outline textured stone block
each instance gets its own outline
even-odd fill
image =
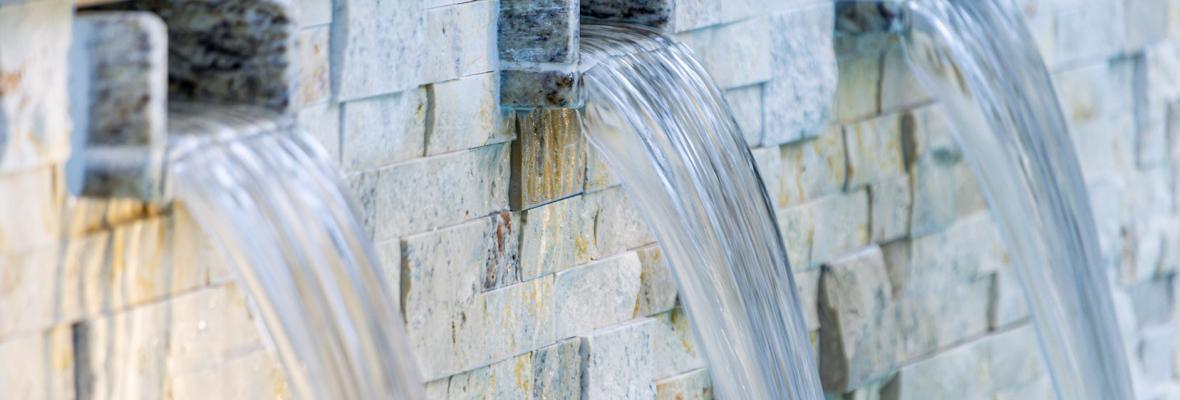
[[[584,338],[585,350],[588,354],[585,366],[582,398],[590,400],[605,399],[648,399],[654,396],[652,369],[652,359],[651,338],[654,321],[648,319],[633,323],[595,332]]]
[[[655,381],[656,390],[656,400],[712,400],[713,396],[711,383],[709,373],[704,369],[698,369],[689,372]]]
[[[764,109],[765,133],[762,143],[766,145],[783,144],[820,134],[831,116],[832,104],[836,90],[839,70],[832,47],[833,12],[830,3],[770,16],[768,21],[771,38],[770,46],[772,79],[764,88]]]
[[[1174,327],[1165,325],[1148,329],[1142,331],[1142,337],[1138,344],[1136,356],[1144,374],[1148,379],[1158,381],[1168,381],[1174,378],[1175,336],[1176,332]]]
[[[333,15],[333,0],[299,0],[300,18],[300,24],[304,28],[331,24]]]
[[[903,174],[902,130],[907,121],[906,115],[893,114],[847,125],[843,130],[847,150],[848,170],[847,188],[851,189],[870,184],[886,177],[897,176]]]
[[[402,271],[401,240],[396,239],[383,242],[374,243],[374,249],[377,254],[377,260],[380,264],[380,271],[388,287],[391,288],[393,299],[391,299],[396,308],[401,310],[401,285]]]
[[[940,231],[955,221],[958,216],[972,213],[985,208],[984,200],[973,175],[964,161],[964,156],[952,139],[950,128],[947,124],[939,107],[918,109],[913,113],[914,129],[903,131],[907,163],[910,174],[912,197],[912,212],[910,224],[910,234],[915,237],[927,235]]]
[[[36,399],[62,399],[75,397],[74,352],[71,331],[68,326],[59,326],[31,336],[12,338],[6,338],[0,345],[0,391],[15,398]]]
[[[812,268],[811,255],[812,245],[814,241],[815,217],[815,208],[813,204],[804,204],[777,211],[779,229],[783,237],[784,245],[786,249],[789,263],[793,271],[802,271]]]
[[[565,198],[582,191],[585,182],[586,160],[586,141],[582,134],[576,111],[567,109],[551,109],[519,114],[517,118],[517,140],[512,143],[512,161],[511,204],[514,209],[525,209],[554,200]]]
[[[968,341],[987,332],[989,325],[989,308],[991,304],[992,284],[991,279],[980,279],[971,282],[958,284],[949,284],[937,292],[924,295],[896,300],[894,306],[885,314],[892,314],[897,320],[896,325],[899,336],[898,361],[916,360],[936,353],[959,343]],[[947,300],[954,297],[954,301]]]
[[[7,222],[0,225],[0,254],[11,253],[28,250],[54,241],[63,222],[61,210],[65,197],[65,187],[61,184],[63,177],[60,170],[56,168],[46,167],[9,174],[0,174],[0,193],[20,193],[20,196],[0,196],[0,219]]]
[[[1020,322],[1029,316],[1027,303],[1021,282],[1014,267],[1006,267],[996,273],[993,283],[992,303],[989,313],[989,324],[992,330],[999,330],[1003,328]]]
[[[316,139],[333,161],[337,163],[341,163],[341,122],[340,117],[341,105],[327,102],[311,105],[300,110],[297,116],[297,123],[298,129]]]
[[[555,0],[504,0],[500,2],[498,35],[499,57],[502,62],[513,63],[548,63],[572,65],[577,63],[579,48],[579,5],[577,1]]]
[[[425,11],[426,25],[425,45],[428,50],[411,57],[424,59],[422,82],[438,82],[493,71],[497,59],[496,42],[497,11],[496,2],[489,0],[479,0],[430,9]]]
[[[794,277],[798,298],[803,315],[806,328],[810,332],[820,328],[820,323],[818,313],[819,284],[822,274],[820,269],[811,269],[803,272],[796,271]]]
[[[527,399],[533,387],[532,375],[527,372],[534,368],[533,353],[527,353],[522,355],[481,368],[455,375],[450,377],[447,392],[443,399],[475,399],[479,398],[488,399]]]
[[[771,76],[770,40],[768,39],[769,27],[765,18],[753,18],[705,30],[698,30],[678,35],[679,39],[694,52],[697,59],[714,79],[721,89],[730,89],[767,81]]]
[[[346,169],[358,171],[376,168],[419,157],[424,154],[424,144],[426,136],[427,98],[426,91],[421,89],[414,89],[385,96],[347,102],[342,105],[343,121],[341,160]]]
[[[942,232],[928,236],[912,239],[907,277],[901,288],[902,292],[914,295],[937,292],[942,289],[986,276],[1010,265],[1009,256],[989,213],[980,213],[961,220]]]
[[[890,285],[881,251],[876,247],[871,247],[840,260],[832,262],[825,271],[820,283],[819,315],[820,319],[820,376],[825,390],[842,392],[859,387],[892,371],[897,365],[897,349],[900,338],[895,319],[889,312],[892,304],[890,300]]]
[[[745,87],[728,90],[723,95],[749,146],[757,146],[762,140],[763,116],[763,85],[754,85]]]
[[[833,120],[841,122],[845,122],[861,119],[876,114],[880,109],[880,91],[882,53],[878,52],[858,53],[844,57],[838,60],[838,78],[833,103]]]
[[[882,112],[886,113],[913,107],[933,101],[931,96],[918,80],[908,64],[905,57],[904,50],[900,44],[891,41],[883,56],[882,64],[880,96],[880,105]]]
[[[899,398],[910,398],[916,396],[936,398],[956,398],[991,399],[995,393],[1038,384],[1046,375],[1041,355],[1037,348],[1037,340],[1031,325],[985,337],[937,355],[929,359],[902,368],[895,383]]]
[[[556,323],[557,337],[570,337],[629,320],[633,317],[635,304],[640,288],[641,263],[637,254],[631,252],[558,273],[554,284]]]
[[[577,225],[581,222],[581,210],[585,202],[580,196],[558,201],[526,210],[521,212],[521,246],[520,257],[521,279],[527,280],[571,268],[576,265],[575,258],[579,241],[578,235],[583,229]]]
[[[71,127],[69,113],[67,79],[68,51],[71,41],[72,2],[61,0],[0,4],[0,36],[5,38],[0,46],[0,171],[7,173],[43,166],[64,160],[69,155]]]
[[[781,148],[780,182],[776,184],[779,193],[769,193],[780,208],[801,204],[831,194],[840,192],[845,185],[847,174],[845,149],[842,136],[839,130],[834,129],[816,138],[804,142],[787,145]]]
[[[640,277],[641,287],[635,310],[635,317],[649,316],[670,310],[676,306],[678,290],[672,273],[658,246],[649,246],[637,250],[642,268]]]
[[[1054,82],[1059,102],[1065,115],[1075,147],[1085,178],[1088,183],[1100,181],[1121,181],[1120,174],[1131,169],[1135,159],[1134,150],[1135,115],[1134,104],[1134,62],[1113,62],[1084,67],[1054,74]],[[1164,86],[1166,81],[1160,80],[1152,84]]]
[[[612,171],[603,154],[592,146],[586,146],[587,152],[587,161],[585,191],[590,192],[597,191],[621,184],[621,182]]]
[[[533,362],[532,377],[533,382],[532,393],[532,398],[538,400],[553,399],[551,400],[577,398],[581,396],[582,386],[583,366],[586,362],[586,354],[582,349],[582,341],[579,337],[559,342],[553,345],[541,348],[532,353]]]
[[[509,155],[507,144],[482,147],[468,151],[432,157],[354,176],[352,180],[354,192],[363,207],[372,210],[370,226],[374,227],[376,241],[392,239],[401,235],[456,223],[507,209],[508,203]],[[447,181],[446,185],[434,184]]]
[[[429,120],[425,138],[425,150],[427,155],[432,155],[478,147],[490,144],[504,142],[514,137],[515,132],[501,129],[497,92],[498,84],[498,73],[485,73],[427,86],[427,91],[430,102]]]
[[[503,106],[521,108],[576,108],[581,106],[583,101],[581,93],[581,76],[571,67],[563,67],[558,69],[537,71],[523,70],[501,70],[501,82],[500,99]]]
[[[1145,282],[1136,284],[1127,288],[1127,292],[1134,308],[1135,319],[1140,329],[1156,325],[1166,325],[1172,317],[1174,304],[1171,278],[1158,278]]]
[[[295,105],[299,107],[328,99],[331,95],[331,71],[329,51],[330,28],[325,26],[301,30],[298,35],[298,85],[299,89]]]
[[[829,196],[814,202],[813,217],[815,222],[812,235],[812,248],[810,254],[810,263],[814,266],[834,259],[868,244],[869,240],[869,216],[868,212],[869,202],[867,191],[861,190],[854,192]]]
[[[654,242],[653,238],[640,214],[622,188],[616,187],[609,189],[583,195],[584,204],[581,208],[580,221],[577,225],[580,229],[575,240],[575,262],[582,263],[607,257]]]
[[[654,316],[655,322],[652,329],[652,374],[657,379],[662,379],[705,367],[705,361],[699,351],[699,346],[694,337],[687,314],[680,307],[670,311]]]
[[[1123,24],[1125,28],[1123,49],[1128,52],[1133,52],[1151,44],[1167,39],[1169,19],[1168,11],[1169,7],[1169,0],[1124,0],[1123,5],[1123,12],[1125,20]]]
[[[292,1],[274,0],[245,2],[233,1],[196,1],[138,0],[133,3],[136,9],[154,12],[164,20],[168,29],[169,64],[168,69],[170,94],[176,99],[202,101],[217,100],[228,102],[261,105],[280,110],[288,110],[296,101],[298,23],[295,18],[299,13]]]
[[[626,22],[655,27],[667,27],[672,21],[675,2],[668,0],[582,0],[580,4],[580,13],[585,16],[612,21]]]
[[[349,0],[333,2],[331,59],[333,91],[337,100],[349,100],[396,92],[413,88],[423,82],[423,60],[416,54],[426,48],[426,18],[421,2],[400,3],[377,0]]]
[[[1054,66],[1098,61],[1116,53],[1122,49],[1125,36],[1122,1],[1116,0],[1097,0],[1095,1],[1082,2],[1055,15],[1054,56]]]
[[[905,237],[909,234],[909,225],[912,202],[909,178],[904,175],[882,179],[869,186],[871,226],[871,240],[878,243],[882,243]]]

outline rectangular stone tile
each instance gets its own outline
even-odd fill
[[[769,145],[789,143],[822,133],[831,115],[839,70],[832,44],[833,6],[829,3],[819,3],[815,6],[795,8],[790,11],[771,15],[768,19],[770,38],[772,80],[764,86],[764,111],[765,133],[762,144]]]
[[[1054,67],[1073,65],[1102,60],[1120,51],[1124,42],[1123,2],[1118,0],[1095,0],[1082,3],[1062,10],[1054,16],[1055,31],[1054,40]]]
[[[326,26],[302,30],[298,35],[298,65],[299,71],[298,84],[298,93],[296,99],[296,107],[300,107],[320,101],[328,99],[331,95],[329,48],[330,28]]]
[[[452,376],[448,379],[447,394],[440,398],[447,399],[528,399],[533,387],[533,376],[529,373],[534,367],[533,353],[526,353],[519,356],[484,367]]]
[[[992,330],[996,330],[1016,324],[1029,317],[1028,307],[1021,282],[1014,267],[1005,267],[998,271],[993,278],[992,299],[989,314],[989,325]]]
[[[806,328],[809,332],[814,331],[820,328],[820,324],[818,312],[819,283],[823,272],[819,269],[813,269],[805,271],[794,271],[794,278],[798,297],[802,311]]]
[[[509,153],[507,144],[497,144],[462,152],[432,157],[361,174],[353,178],[354,193],[364,208],[373,210],[371,224],[377,241],[388,240],[405,234],[461,222],[508,208]]]
[[[870,52],[863,54],[856,54],[838,59],[838,77],[832,114],[835,121],[846,122],[857,120],[876,114],[880,110],[879,95],[883,55],[879,52]]]
[[[831,263],[826,269],[820,283],[819,315],[820,319],[820,377],[826,391],[844,392],[885,376],[896,368],[900,335],[896,320],[891,314],[893,305],[890,299],[890,285],[881,251],[875,245]]]
[[[397,92],[413,88],[428,80],[423,80],[423,60],[415,55],[427,48],[426,18],[421,2],[400,3],[377,0],[346,1],[335,3],[332,18],[331,73],[334,93],[337,100],[344,101]]]
[[[1102,180],[1117,179],[1122,172],[1130,170],[1135,162],[1134,144],[1135,118],[1134,62],[1099,63],[1054,74],[1053,78],[1059,103],[1064,113],[1079,160],[1084,160],[1081,164],[1083,175],[1088,183]]]
[[[513,209],[525,209],[554,200],[568,197],[583,190],[586,171],[586,141],[581,132],[581,126],[575,110],[565,109],[543,109],[517,115],[517,139],[512,144],[512,163],[511,202]]]
[[[1143,330],[1138,344],[1136,357],[1146,378],[1156,382],[1167,382],[1174,376],[1175,350],[1175,339],[1176,329],[1170,325],[1162,325]]]
[[[579,48],[579,3],[562,0],[504,0],[500,2],[498,40],[500,60],[507,63],[538,63],[577,64]]]
[[[27,250],[50,243],[57,237],[63,223],[61,213],[65,194],[64,175],[60,169],[53,167],[46,167],[0,175],[0,192],[4,193],[21,194],[0,197],[0,220],[7,221],[0,225],[0,253],[10,253]]]
[[[848,177],[846,186],[850,189],[873,183],[885,177],[897,176],[903,173],[902,128],[905,114],[892,114],[846,125],[843,130],[848,160]]]
[[[587,151],[586,162],[587,163],[586,172],[585,192],[591,192],[604,189],[621,184],[621,181],[615,176],[602,153],[592,146],[586,146]]]
[[[516,132],[501,129],[501,116],[496,95],[498,84],[498,73],[485,73],[450,81],[437,83],[427,87],[430,106],[425,142],[426,155],[432,155],[478,147],[510,140]]]
[[[324,102],[304,107],[298,111],[296,124],[302,132],[311,136],[322,146],[324,150],[338,166],[341,162],[341,125],[340,112],[342,107],[339,103]]]
[[[576,266],[575,256],[579,233],[582,232],[580,214],[585,201],[580,197],[573,197],[526,210],[521,212],[520,245],[521,243],[520,258],[521,280],[528,280]]]
[[[641,263],[637,254],[631,252],[558,273],[554,283],[556,326],[557,338],[565,338],[570,337],[622,322],[633,318],[635,305],[640,288]]]
[[[425,41],[427,52],[423,53],[426,57],[413,57],[424,59],[423,74],[423,82],[438,82],[493,71],[493,66],[498,58],[496,47],[498,10],[496,1],[480,0],[449,6],[434,8],[425,11],[426,28]]]
[[[621,187],[617,186],[609,189],[582,195],[584,203],[581,208],[580,221],[575,225],[581,229],[575,240],[575,261],[579,264],[607,257],[654,242],[654,238],[649,231],[645,222],[633,203]]]
[[[332,16],[333,2],[330,0],[299,0],[300,17],[301,27],[311,27],[330,24],[332,21]]]
[[[711,383],[709,373],[703,368],[659,380],[655,382],[656,400],[712,400],[713,396]]]
[[[706,366],[691,328],[689,318],[682,308],[678,308],[652,317],[655,321],[652,330],[652,376],[657,380],[677,375]]]
[[[532,399],[569,399],[581,397],[582,389],[583,366],[586,362],[586,353],[582,350],[582,338],[573,338],[536,350],[532,353],[533,361],[532,377],[533,382]]]
[[[391,292],[393,304],[401,311],[401,283],[402,273],[401,240],[396,239],[378,243],[374,243],[374,248],[377,254],[377,260],[380,264],[380,270]]]
[[[1169,0],[1129,0],[1123,2],[1123,15],[1125,19],[1123,25],[1125,29],[1123,48],[1125,52],[1133,52],[1151,44],[1166,40],[1168,35],[1169,14]]]
[[[1045,367],[1037,347],[1037,340],[1032,326],[1025,326],[989,336],[982,339],[970,342],[926,360],[902,368],[895,384],[900,399],[916,396],[930,396],[934,398],[955,398],[992,399],[994,393],[1037,383],[1046,376]]]
[[[777,178],[781,180],[777,185],[779,193],[769,193],[779,208],[796,205],[831,194],[840,192],[846,184],[847,170],[845,149],[841,132],[837,129],[833,129],[814,139],[782,146],[780,170]]]
[[[678,35],[679,39],[691,49],[709,74],[715,79],[718,86],[723,89],[730,89],[767,81],[771,78],[770,41],[768,37],[769,27],[765,18],[753,18],[708,29],[692,31]]]
[[[595,18],[607,20],[632,23],[651,27],[666,28],[673,23],[673,14],[675,2],[667,0],[586,0],[580,2],[581,14]],[[683,2],[679,4],[695,4],[700,2]]]
[[[294,398],[281,366],[271,353],[263,350],[258,350],[242,356],[198,370],[184,373],[169,374],[165,383],[165,391],[171,399],[181,400],[188,399],[194,400],[214,398],[229,399],[290,399]]]
[[[814,238],[815,222],[815,203],[809,203],[788,208],[777,212],[780,233],[782,234],[789,264],[795,272],[812,269],[811,254]]]
[[[959,221],[945,231],[932,235],[912,239],[907,279],[901,288],[901,292],[912,295],[936,292],[943,288],[984,277],[1010,265],[1009,255],[990,214],[980,213]]]
[[[584,349],[588,353],[585,365],[582,397],[589,400],[608,399],[648,399],[654,396],[652,369],[652,331],[654,327],[654,321],[647,319],[633,323],[594,332],[584,338]]]
[[[868,211],[869,201],[867,191],[860,190],[855,192],[829,196],[814,202],[814,226],[810,256],[810,263],[814,266],[834,259],[869,244],[869,218]]]
[[[413,89],[406,91],[374,98],[345,102],[342,107],[343,121],[341,152],[341,163],[347,170],[356,171],[377,168],[419,157],[424,154],[427,107],[426,91],[422,89]]]
[[[882,243],[905,237],[909,234],[910,215],[912,202],[909,176],[901,175],[882,179],[869,186],[871,225],[871,240],[878,243]]]
[[[30,399],[62,399],[75,398],[74,351],[70,326],[59,326],[42,333],[24,337],[3,339],[0,343],[0,392],[13,398]]]
[[[968,283],[949,285],[934,293],[902,299],[897,302],[893,313],[899,320],[897,324],[900,334],[899,360],[905,361],[919,359],[961,342],[969,340],[988,331],[989,327],[989,308],[991,304],[992,284],[991,279],[980,279]],[[955,301],[947,301],[951,297]]]
[[[21,2],[0,5],[0,37],[5,37],[0,54],[0,98],[0,173],[6,176],[18,171],[47,166],[65,160],[70,150],[70,123],[67,81],[68,51],[72,39],[71,30],[73,2],[61,0]],[[6,249],[8,241],[14,240],[4,235],[0,240],[0,249]],[[12,209],[5,204],[4,209]],[[19,193],[5,190],[6,193]]]
[[[635,317],[649,316],[671,310],[677,305],[678,290],[677,285],[659,246],[652,245],[637,250],[642,268],[640,277],[641,285],[635,312]]]
[[[904,50],[900,44],[895,41],[890,41],[889,46],[883,55],[882,64],[880,96],[880,105],[882,112],[887,113],[912,107],[933,101],[932,97],[919,81],[905,59]]]
[[[763,85],[754,85],[727,90],[723,95],[746,140],[747,145],[756,146],[762,142],[763,115]]]

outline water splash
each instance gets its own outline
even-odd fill
[[[192,110],[170,119],[170,131],[182,138],[171,150],[173,186],[179,201],[187,207],[228,263],[235,277],[250,299],[299,399],[424,399],[423,389],[404,331],[404,327],[379,268],[375,254],[335,168],[316,143],[265,112],[247,108],[239,108],[210,115]]]
[[[904,38],[905,53],[919,80],[950,112],[956,138],[972,166],[1016,266],[1059,399],[1133,399],[1132,386],[1113,307],[1107,272],[1102,266],[1095,226],[1079,164],[1048,72],[1016,7],[1003,0],[916,0],[905,4],[912,19],[912,29]]]
[[[819,399],[823,396],[796,291],[796,287],[770,203],[742,135],[718,88],[682,44],[645,28],[603,24],[582,25],[582,53],[587,100],[583,121],[589,141],[603,154],[615,175],[619,177],[652,229],[666,255],[709,370],[717,397],[731,399]]]

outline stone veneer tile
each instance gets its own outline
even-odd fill
[[[831,116],[832,105],[837,86],[838,68],[832,45],[833,12],[831,3],[825,3],[818,6],[773,15],[769,17],[772,80],[764,86],[764,110],[765,132],[762,143],[766,145],[784,144],[820,134]]]
[[[637,322],[594,332],[584,338],[584,349],[589,354],[585,366],[582,398],[589,400],[624,399],[630,400],[649,399],[654,396],[654,389],[652,371],[652,332],[655,322],[649,319]]]
[[[332,160],[338,164],[341,162],[341,121],[340,117],[341,105],[333,102],[323,102],[302,108],[297,115],[297,126],[303,132],[315,138]]]
[[[502,125],[511,128],[511,123],[501,123],[501,112],[498,105],[497,90],[499,83],[497,73],[491,72],[434,84],[427,86],[430,108],[425,143],[426,155],[432,155],[478,147],[510,140],[515,136],[515,130],[504,129]],[[512,118],[510,113],[505,118]]]
[[[0,174],[0,193],[19,194],[21,195],[0,196],[0,220],[5,221],[0,227],[0,254],[22,251],[50,243],[55,240],[63,223],[61,212],[65,191],[62,181],[64,177],[60,168],[46,167],[13,173]]]
[[[812,245],[814,241],[815,217],[815,206],[811,204],[804,204],[777,211],[779,229],[783,237],[784,244],[787,254],[789,264],[795,272],[812,269],[811,256]]]
[[[513,209],[525,209],[554,200],[560,199],[582,192],[585,180],[587,143],[582,133],[577,111],[566,109],[544,109],[517,115],[517,139],[512,144],[512,179],[510,193],[510,202]]]
[[[869,217],[868,213],[869,201],[866,189],[853,192],[829,196],[814,202],[814,227],[811,245],[810,262],[813,266],[832,260],[868,244],[869,240]]]
[[[0,340],[0,392],[13,398],[28,399],[60,399],[73,398],[75,391],[74,357],[73,340],[69,326],[59,326],[31,336]]]
[[[871,226],[871,240],[878,243],[882,243],[906,237],[909,233],[910,215],[912,204],[909,176],[901,175],[879,180],[869,186]]]
[[[603,153],[592,146],[586,146],[587,152],[587,160],[585,190],[587,192],[593,192],[622,184],[612,171]],[[1180,117],[1180,111],[1176,114]]]
[[[533,361],[532,379],[533,383],[532,398],[537,400],[552,399],[567,399],[580,398],[582,391],[583,366],[586,362],[586,354],[583,350],[581,338],[572,338],[536,350],[532,353]]]
[[[342,164],[347,170],[358,171],[381,167],[419,157],[424,154],[427,108],[427,100],[426,91],[422,89],[414,89],[384,96],[346,102],[342,107],[343,118],[342,141]]]
[[[691,371],[678,375],[661,379],[655,382],[655,396],[656,400],[713,400],[713,395],[710,377],[708,371],[702,368]]]
[[[898,398],[908,398],[912,397],[990,399],[1000,392],[1013,392],[1031,385],[1041,385],[1047,373],[1041,356],[1037,348],[1037,341],[1033,328],[1027,325],[1016,329],[992,335],[960,346],[915,364],[902,368],[895,382]]]
[[[903,174],[902,129],[907,116],[903,114],[892,114],[846,125],[843,130],[848,160],[848,178],[845,186],[850,189],[870,184],[885,177],[897,176]]]
[[[859,387],[892,371],[897,365],[896,353],[899,333],[896,321],[889,313],[891,307],[890,296],[891,290],[882,254],[879,248],[874,246],[831,263],[821,278],[819,308],[820,324],[820,377],[826,391],[842,392]]]
[[[378,0],[347,0],[334,2],[332,24],[331,65],[333,92],[337,100],[349,100],[396,92],[413,88],[423,82],[423,60],[415,55],[426,49],[425,33],[426,22],[421,2],[393,2]]]
[[[62,0],[47,0],[32,2],[0,3],[0,37],[4,38],[0,48],[0,173],[5,175],[62,161],[69,155],[71,126],[69,114],[67,80],[67,55],[71,40],[71,17],[73,13],[73,2]],[[13,239],[0,234],[0,249],[9,249],[8,245]],[[40,200],[23,199],[21,203],[40,203]],[[20,221],[20,219],[3,218],[4,221]],[[23,193],[3,189],[3,193]],[[11,210],[11,205],[0,208]]]
[[[613,21],[621,21],[654,27],[665,27],[669,25],[673,16],[674,2],[666,0],[580,0],[581,15]]]
[[[555,326],[557,338],[567,338],[626,321],[634,317],[634,309],[640,288],[641,263],[637,254],[630,252],[558,273],[554,283],[554,309],[556,317]]]
[[[521,212],[520,244],[521,242],[520,258],[521,280],[528,280],[576,266],[576,247],[579,241],[578,234],[583,230],[579,227],[581,210],[585,203],[583,197],[573,197],[533,208]]]
[[[448,379],[447,394],[440,399],[528,399],[533,389],[533,377],[530,373],[534,367],[534,361],[533,352],[525,354],[484,367],[452,376]]]
[[[1004,268],[1010,264],[1009,256],[989,213],[982,212],[960,220],[942,232],[927,236],[912,239],[906,279],[900,291],[911,296],[937,292],[944,288],[981,278]]]
[[[381,241],[391,239],[408,233],[419,232],[464,221],[507,209],[508,165],[508,145],[497,144],[461,152],[431,157],[352,176],[353,190],[367,216],[367,225],[374,229],[374,240]]]
[[[299,70],[298,91],[296,99],[296,104],[299,108],[331,97],[329,48],[330,28],[325,26],[301,30],[298,35],[299,56],[298,54]]]
[[[883,113],[887,113],[906,108],[910,108],[933,101],[931,96],[917,79],[906,60],[902,46],[895,40],[891,40],[883,56],[882,65],[880,95],[880,107]]]
[[[582,195],[584,201],[577,226],[580,230],[575,239],[575,262],[579,264],[608,257],[655,242],[639,212],[621,187],[615,187]]]
[[[848,122],[874,115],[880,110],[880,88],[882,53],[871,51],[867,53],[856,53],[839,59],[839,72],[833,105],[833,119],[840,122]]]
[[[781,159],[778,188],[778,193],[770,193],[771,197],[780,208],[801,204],[831,194],[840,192],[844,188],[847,176],[847,167],[845,149],[841,132],[836,128],[814,139],[787,145],[781,147]]]
[[[563,0],[502,0],[500,3],[498,39],[500,61],[512,63],[539,63],[576,64],[578,59],[579,25],[579,2]]]
[[[506,107],[515,107],[526,109],[541,107],[546,108],[579,108],[583,102],[581,91],[582,84],[580,75],[569,66],[554,70],[535,71],[521,70],[501,70],[501,104]]]
[[[764,107],[763,100],[764,84],[760,84],[727,90],[723,95],[726,102],[729,106],[745,138],[747,145],[756,147],[762,140],[763,118],[762,111]]]
[[[999,330],[1005,327],[1013,325],[1029,317],[1028,305],[1023,292],[1022,284],[1014,268],[1010,266],[997,271],[993,283],[992,303],[989,309],[989,329],[994,330]]]
[[[635,311],[635,317],[649,316],[671,310],[677,305],[678,290],[672,273],[658,246],[652,245],[637,250],[642,268],[640,277],[641,287]]]
[[[225,399],[271,399],[282,400],[293,399],[294,395],[290,390],[281,366],[270,351],[258,350],[210,367],[185,373],[169,374],[165,388],[167,398],[176,400]]]
[[[673,310],[653,316],[654,322],[652,330],[652,374],[656,380],[677,375],[688,371],[705,367],[705,361],[699,351],[699,346],[693,335],[688,315],[680,307]]]
[[[1062,10],[1054,15],[1054,42],[1052,47],[1054,51],[1054,68],[1088,62],[1096,62],[1113,55],[1122,50],[1125,36],[1123,0],[1094,0],[1079,3],[1071,7]]]
[[[398,239],[382,242],[374,243],[374,247],[381,270],[383,276],[391,291],[392,299],[394,305],[397,309],[402,310],[401,304],[402,298],[401,294],[402,266],[402,250],[401,246],[402,242]]]
[[[299,0],[300,18],[300,23],[302,27],[310,27],[322,25],[327,25],[331,23],[333,18],[333,0]]]
[[[418,55],[425,55],[425,64],[422,70],[422,82],[438,82],[493,71],[497,59],[496,40],[497,2],[489,0],[479,0],[426,10],[426,49]],[[419,58],[411,55],[410,59]]]
[[[725,89],[737,88],[770,80],[771,74],[770,42],[767,38],[769,30],[766,18],[753,18],[714,28],[694,31],[678,35],[679,39],[695,53],[696,57],[715,80],[718,87]]]

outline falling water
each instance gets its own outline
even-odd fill
[[[912,30],[905,37],[906,54],[919,79],[949,111],[957,131],[955,135],[981,183],[990,208],[997,219],[1005,244],[1014,258],[1040,343],[1060,399],[1132,399],[1133,392],[1112,303],[1107,271],[1102,267],[1096,231],[1080,168],[1048,72],[1016,7],[1003,0],[919,0],[906,3],[912,17]]]
[[[369,242],[332,162],[312,140],[293,132],[288,123],[256,110],[241,108],[212,114],[191,110],[169,119],[171,134],[182,138],[172,149],[172,173],[177,200],[187,207],[228,263],[250,299],[298,397],[306,399],[416,399],[424,397],[400,318]]]
[[[582,52],[588,102],[583,119],[590,142],[601,151],[640,209],[667,256],[695,334],[707,362],[717,397],[729,399],[821,399],[822,393],[792,275],[770,203],[742,135],[718,89],[684,46],[653,31],[625,25],[582,25]]]

